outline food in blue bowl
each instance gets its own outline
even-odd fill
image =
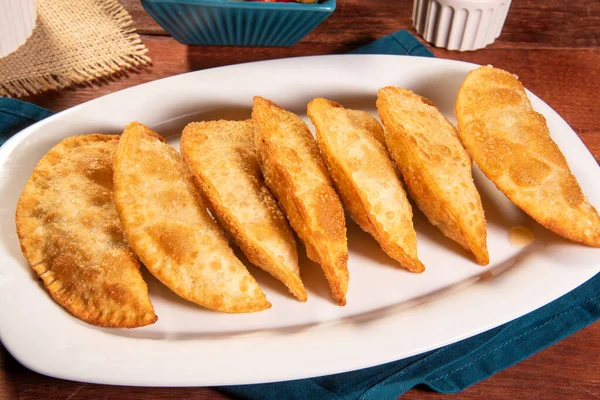
[[[181,43],[192,45],[272,46],[292,46],[305,36],[330,15],[335,9],[337,0],[325,0],[308,3],[304,0],[300,2],[248,1],[217,0],[141,0],[145,9],[165,30]]]

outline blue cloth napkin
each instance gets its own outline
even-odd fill
[[[9,138],[16,133],[30,125],[55,114],[51,111],[32,104],[9,98],[0,97],[0,146]]]
[[[252,400],[309,399],[336,400],[392,400],[416,385],[423,384],[438,392],[447,393],[458,392],[530,356],[594,322],[600,318],[600,273],[582,285],[564,296],[541,308],[513,321],[491,330],[448,346],[429,352],[398,361],[362,370],[316,378],[276,383],[218,387],[219,390],[235,398]],[[0,143],[21,129],[52,114],[51,111],[14,99],[0,98]],[[353,52],[355,54],[387,54],[433,56],[431,52],[406,31],[401,31],[380,39]]]
[[[434,57],[433,53],[425,46],[420,43],[415,37],[405,30],[400,30],[400,31],[390,34],[349,52],[349,54],[372,54],[395,55],[406,55],[428,57]]]

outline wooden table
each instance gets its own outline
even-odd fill
[[[596,0],[558,1],[514,0],[501,38],[488,48],[474,52],[463,53],[432,49],[437,57],[494,65],[517,74],[528,88],[538,95],[565,118],[596,157],[600,156],[600,29],[600,2]],[[404,0],[340,0],[334,14],[300,43],[290,48],[250,48],[188,47],[180,44],[170,37],[146,14],[137,0],[121,0],[131,14],[153,61],[153,66],[94,86],[84,86],[24,99],[56,111],[60,111],[85,101],[131,86],[185,72],[244,62],[298,56],[343,53],[377,38],[403,28],[411,30],[411,2]],[[561,342],[467,390],[458,395],[460,399],[600,399],[600,323],[596,323]],[[56,380],[33,373],[18,363],[0,346],[0,399],[31,399],[35,398],[58,399],[221,399],[226,398],[211,389],[197,388],[152,389],[146,388],[114,387]],[[406,399],[453,399],[458,396],[445,396],[417,388],[404,395]]]

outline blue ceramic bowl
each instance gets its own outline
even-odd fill
[[[165,30],[181,43],[192,45],[276,46],[292,46],[305,36],[332,13],[336,6],[336,0],[326,0],[318,4],[251,2],[242,2],[227,0],[141,0],[145,9]]]

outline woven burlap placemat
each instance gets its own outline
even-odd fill
[[[38,17],[36,26],[31,36],[22,47],[0,60],[0,96],[19,97],[30,95],[53,89],[61,89],[71,85],[99,80],[128,69],[137,68],[150,63],[150,59],[145,55],[147,51],[136,32],[129,14],[116,0],[36,0]]]

